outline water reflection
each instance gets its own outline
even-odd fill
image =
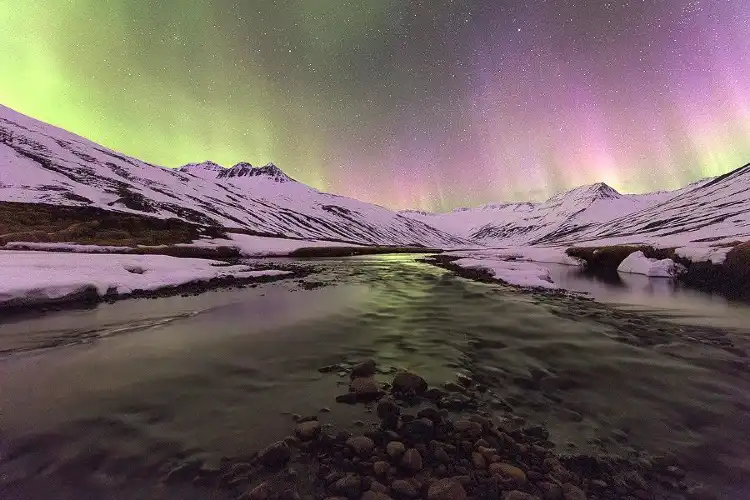
[[[650,278],[642,275],[623,273],[616,273],[604,276],[587,273],[575,267],[552,264],[545,264],[549,269],[554,282],[566,289],[589,294],[598,301],[617,305],[630,310],[647,312],[678,322],[686,324],[719,326],[723,328],[744,329],[750,324],[750,307],[741,303],[730,301],[720,296],[686,288],[677,281],[665,278]]]

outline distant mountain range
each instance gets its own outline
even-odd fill
[[[159,218],[178,218],[192,223],[245,230],[269,236],[305,239],[319,239],[361,244],[448,247],[466,245],[466,241],[381,206],[322,192],[294,180],[273,164],[255,168],[247,163],[240,163],[230,168],[207,162],[186,165],[178,169],[163,168],[118,153],[78,136],[0,106],[0,201],[10,201],[96,207],[112,211],[141,214]]]
[[[708,243],[750,239],[750,164],[718,177],[700,180],[676,191],[662,191],[644,194],[622,194],[606,184],[600,183],[579,187],[557,195],[544,202],[496,204],[444,213],[405,211],[406,215],[442,230],[486,246],[542,245],[551,246],[593,243],[602,244],[641,243],[677,246],[692,243]]]
[[[273,164],[257,167],[242,162],[228,168],[209,161],[188,164],[178,169],[163,168],[120,154],[83,138],[0,106],[0,201],[96,207],[116,212],[135,213],[158,218],[177,218],[196,224],[231,228],[279,237],[328,240],[371,245],[416,245],[447,248],[472,246],[569,245],[588,242],[681,244],[750,239],[750,164],[713,179],[704,179],[677,191],[634,195],[622,194],[602,183],[579,187],[540,203],[500,203],[442,213],[411,211],[396,212],[380,206],[318,191],[290,177]]]

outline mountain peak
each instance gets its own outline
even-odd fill
[[[196,174],[206,172],[210,172],[217,173],[225,169],[224,167],[212,161],[208,160],[203,162],[197,163],[191,163],[184,165],[178,169],[180,172],[184,172],[196,175]]]
[[[592,201],[603,199],[615,199],[623,197],[619,192],[604,182],[599,182],[593,184],[581,186],[558,194],[548,200],[549,201],[560,201],[566,199],[586,199]]]
[[[280,183],[287,182],[296,182],[274,164],[270,163],[261,167],[253,167],[250,163],[240,162],[230,168],[218,173],[218,178],[231,179],[235,178],[264,177]]]

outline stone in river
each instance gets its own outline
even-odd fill
[[[384,419],[396,417],[400,414],[401,409],[392,401],[388,400],[384,400],[379,403],[377,407],[377,414],[380,419]]]
[[[376,372],[376,365],[375,361],[371,359],[366,360],[361,362],[354,366],[350,374],[350,378],[369,377],[373,376]]]
[[[405,393],[412,392],[416,394],[420,394],[426,391],[428,386],[426,381],[420,376],[411,372],[405,371],[397,374],[392,383],[392,391],[398,393]]]
[[[309,440],[314,438],[320,433],[321,427],[320,423],[316,420],[312,420],[298,424],[296,429],[296,433],[301,439],[305,440]]]
[[[280,467],[286,464],[286,462],[291,458],[291,450],[287,443],[283,441],[279,441],[269,446],[260,452],[259,457],[262,463],[268,467]]]

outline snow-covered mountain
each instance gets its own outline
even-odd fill
[[[471,209],[461,209],[448,213],[404,212],[409,216],[444,230],[470,239],[479,244],[489,246],[546,245],[570,245],[605,240],[609,243],[644,242],[666,245],[750,238],[750,166],[746,166],[719,177],[701,180],[675,191],[664,191],[642,194],[622,194],[604,183],[582,186],[557,195],[544,202],[536,203],[494,204]]]
[[[137,213],[160,218],[177,218],[197,224],[235,228],[270,236],[330,240],[363,244],[436,246],[449,247],[467,243],[457,237],[380,206],[322,192],[292,179],[273,164],[257,168],[243,162],[227,169],[210,161],[186,165],[179,169],[162,168],[115,152],[81,137],[0,106],[0,201],[31,202],[75,206],[93,206],[113,211]]]

